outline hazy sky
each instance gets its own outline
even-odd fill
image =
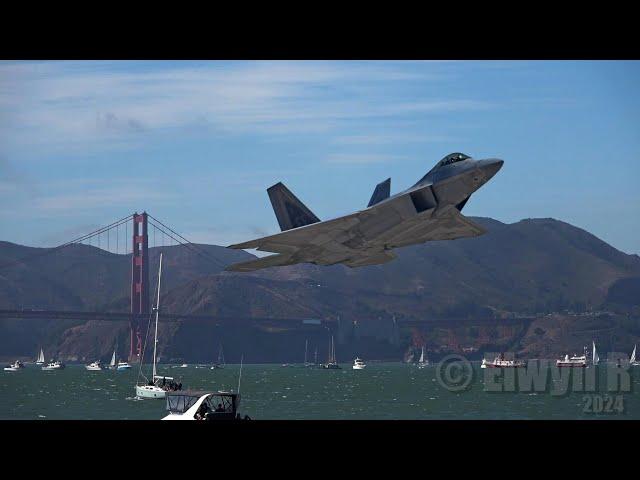
[[[0,62],[0,239],[34,246],[51,246],[136,211],[146,210],[194,241],[226,245],[279,231],[265,189],[281,180],[322,220],[365,208],[375,184],[391,176],[393,193],[410,186],[447,153],[461,151],[476,158],[497,157],[506,160],[503,169],[471,198],[464,210],[465,215],[486,216],[510,223],[524,218],[553,217],[586,229],[626,253],[640,253],[640,66],[638,62],[176,62]]]

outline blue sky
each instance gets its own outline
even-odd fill
[[[178,62],[0,62],[0,239],[35,246],[51,246],[135,211],[147,210],[194,241],[226,245],[279,231],[264,189],[281,180],[323,220],[365,207],[376,183],[392,178],[392,193],[410,186],[446,154],[459,150],[476,158],[497,157],[506,160],[503,169],[467,203],[464,214],[491,217],[509,223],[525,218],[553,217],[586,229],[624,252],[640,254],[640,166],[640,62],[531,61],[459,62]]]

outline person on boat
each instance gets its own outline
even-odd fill
[[[182,390],[182,383],[180,382],[177,387],[177,390],[180,391]]]
[[[220,402],[215,410],[215,412],[220,413],[224,412],[225,410],[222,405]]]
[[[196,419],[201,420],[202,420],[206,419],[206,415],[211,412],[208,404],[205,400],[201,405],[196,413]]]

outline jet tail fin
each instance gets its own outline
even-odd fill
[[[389,178],[384,181],[378,184],[376,187],[368,204],[367,207],[370,207],[390,197],[390,183],[391,179]]]
[[[319,222],[319,218],[312,213],[283,183],[280,182],[267,189],[268,194],[275,214],[282,232],[283,231]]]

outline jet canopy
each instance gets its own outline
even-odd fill
[[[457,162],[465,160],[471,158],[471,157],[462,153],[456,152],[458,153],[452,153],[443,158],[438,164],[438,167],[451,164]]]

